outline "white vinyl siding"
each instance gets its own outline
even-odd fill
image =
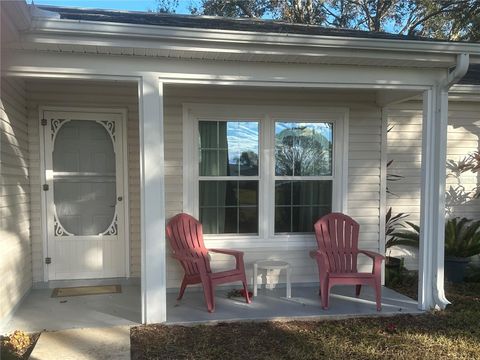
[[[41,220],[40,215],[41,203],[40,164],[39,156],[40,150],[39,123],[39,106],[50,106],[116,108],[127,109],[127,132],[129,189],[130,271],[130,277],[139,277],[141,265],[140,224],[139,162],[138,117],[138,93],[136,83],[119,83],[76,81],[38,81],[27,81],[28,97],[28,110],[30,145],[30,154],[34,159],[30,166],[32,190],[32,250],[34,282],[43,282],[43,245],[41,235]]]
[[[388,189],[394,193],[387,196],[387,207],[392,207],[394,214],[402,212],[410,215],[405,220],[419,224],[420,218],[421,153],[422,149],[422,103],[413,101],[393,106],[388,109],[388,122],[392,129],[388,134],[388,160],[394,160],[388,171],[389,173],[404,176],[400,180],[388,183]],[[449,101],[449,121],[447,143],[447,160],[453,160],[457,162],[471,153],[480,149],[480,104],[473,102],[467,102]],[[465,217],[478,220],[480,216],[480,199],[471,199],[464,204],[450,207],[451,216],[458,217]],[[446,185],[447,191],[451,185],[455,188],[458,184],[464,187],[466,192],[470,191],[479,184],[478,174],[467,172],[461,175],[459,184],[447,168],[447,180]],[[407,267],[412,268],[417,268],[416,252],[397,249],[392,253],[405,257]]]
[[[381,125],[381,110],[375,104],[374,93],[349,91],[336,92],[331,90],[327,91],[296,91],[268,89],[250,89],[219,87],[194,87],[166,86],[164,94],[165,138],[165,159],[166,201],[167,219],[183,210],[183,181],[182,106],[186,103],[228,104],[274,106],[285,106],[342,107],[349,108],[349,116],[348,197],[347,212],[358,220],[361,226],[360,247],[379,252],[380,161]],[[237,243],[220,239],[207,241],[207,247],[229,247],[244,251],[248,281],[251,281],[253,261],[268,258],[279,258],[290,262],[293,268],[292,283],[311,283],[318,282],[318,272],[315,261],[309,258],[308,251],[317,248],[313,235],[307,243],[297,246],[293,241],[280,246],[273,237],[267,242],[250,241]],[[167,288],[175,288],[179,286],[183,273],[181,268],[171,257],[167,257]],[[212,262],[214,269],[220,269],[232,264],[232,260],[222,255],[212,254]],[[369,260],[361,258],[360,269],[370,269]],[[282,274],[279,282],[286,282]]]
[[[379,238],[381,111],[375,104],[374,92],[340,91],[299,91],[198,86],[189,87],[165,85],[164,104],[166,213],[167,219],[183,210],[183,134],[182,129],[183,103],[204,103],[281,106],[340,107],[349,108],[348,201],[348,213],[361,223],[361,248],[378,251],[380,247]],[[131,276],[140,276],[140,219],[137,86],[133,84],[112,85],[104,82],[66,81],[39,81],[28,81],[30,153],[37,159],[31,164],[32,184],[32,229],[34,276],[34,282],[43,281],[43,247],[40,235],[40,190],[38,105],[81,107],[123,107],[128,109],[128,139],[129,157],[128,161],[130,209],[130,246]],[[317,247],[313,236],[300,246],[292,242],[279,247],[273,238],[267,242],[225,243],[221,240],[207,241],[207,246],[236,248],[245,251],[247,274],[251,282],[252,262],[259,259],[276,257],[291,262],[293,269],[292,282],[318,282],[316,263],[308,256],[308,251]],[[167,254],[167,288],[179,288],[183,269]],[[220,255],[213,255],[213,265],[216,270],[230,264],[232,260]],[[369,260],[361,258],[361,268],[368,269]],[[283,276],[279,281],[284,282]]]
[[[8,315],[31,287],[32,283],[32,267],[30,229],[30,204],[29,163],[36,160],[29,155],[28,135],[25,84],[23,80],[2,77],[0,81],[1,85],[0,110],[0,176],[1,182],[0,205],[1,220],[0,237],[0,253],[2,258],[0,262],[0,320]]]

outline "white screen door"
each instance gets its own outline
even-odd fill
[[[49,280],[101,278],[126,276],[125,216],[124,185],[124,163],[122,114],[63,111],[44,111],[42,128],[45,146],[44,159],[45,169],[46,219],[48,256],[47,257]]]

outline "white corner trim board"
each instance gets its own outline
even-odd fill
[[[157,323],[166,321],[166,255],[165,232],[165,187],[164,172],[163,85],[155,75],[145,75],[139,83],[140,137],[140,163],[141,201],[141,218],[142,268],[141,272],[142,286],[142,323]]]

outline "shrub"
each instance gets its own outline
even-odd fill
[[[21,356],[31,345],[31,339],[29,335],[22,331],[16,330],[11,334],[3,339],[1,342],[2,348],[3,348],[13,355]]]

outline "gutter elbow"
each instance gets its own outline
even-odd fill
[[[433,293],[435,304],[435,308],[440,308],[438,309],[444,310],[447,306],[447,305],[451,304],[446,297],[444,292],[443,285],[441,289],[439,289],[437,285],[437,287],[435,287]]]
[[[446,79],[443,81],[442,86],[447,92],[449,88],[460,81],[464,77],[468,70],[469,66],[469,53],[462,53],[457,55],[457,60],[456,67],[451,71],[449,73]]]

